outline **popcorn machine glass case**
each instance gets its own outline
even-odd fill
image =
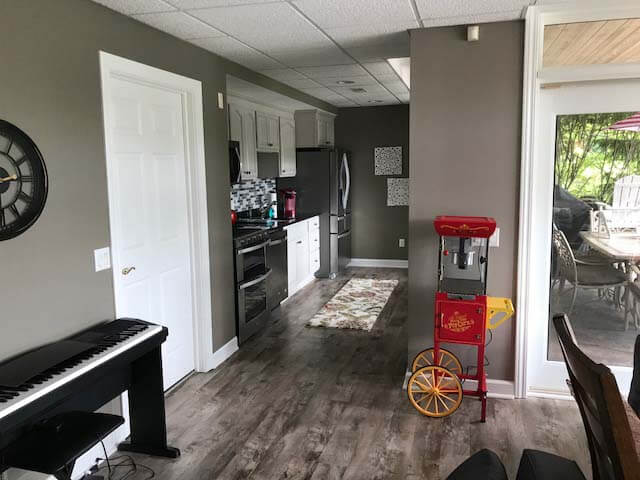
[[[424,415],[438,417],[450,415],[460,406],[463,394],[480,397],[482,404],[481,420],[485,422],[487,389],[484,369],[486,330],[495,328],[513,315],[513,307],[509,299],[486,296],[486,286],[489,246],[489,239],[496,229],[496,221],[491,217],[438,216],[433,224],[440,237],[438,280],[435,305],[434,332],[434,346],[419,353],[412,363],[412,373],[408,385],[409,398],[413,406]],[[442,347],[441,343],[470,345],[477,348],[476,364],[465,369],[454,354]],[[477,380],[476,390],[463,390],[462,383],[465,379]]]

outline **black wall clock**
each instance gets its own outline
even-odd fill
[[[35,144],[22,130],[8,122],[0,119],[0,241],[9,239],[17,236],[24,232],[33,225],[40,215],[45,205],[48,189],[47,172],[43,157]]]

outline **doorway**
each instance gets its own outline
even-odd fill
[[[163,346],[164,388],[168,389],[194,370],[207,371],[212,362],[213,350],[207,221],[202,118],[202,88],[200,82],[101,52],[102,86],[115,306],[116,316],[137,318],[168,327],[169,337]]]
[[[633,309],[635,294],[631,286],[637,277],[633,250],[640,256],[640,237],[635,229],[640,229],[640,210],[632,208],[615,209],[614,188],[628,178],[640,173],[640,134],[616,130],[615,125],[640,110],[640,80],[626,80],[568,84],[540,90],[537,114],[537,156],[535,216],[538,220],[539,243],[535,250],[536,258],[545,258],[545,263],[539,266],[536,321],[529,323],[528,340],[528,380],[530,392],[559,393],[568,392],[566,384],[567,372],[550,320],[553,313],[566,313],[571,321],[578,343],[595,362],[608,364],[616,376],[621,392],[628,392],[632,371],[633,342],[637,333]],[[620,238],[633,243],[630,255],[623,258],[611,248]],[[623,221],[626,231],[609,235],[598,228],[614,225]]]

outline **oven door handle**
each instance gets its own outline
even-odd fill
[[[263,281],[271,275],[272,271],[272,269],[268,269],[265,274],[262,275],[254,279],[240,284],[238,288],[240,289],[238,290],[243,290],[249,287],[259,283]]]
[[[263,243],[246,248],[238,251],[238,254],[241,255],[255,251],[265,247],[269,244],[268,240],[264,242]]]
[[[283,239],[279,239],[281,240],[269,241],[268,246],[274,246],[279,245],[285,242],[285,240]]]

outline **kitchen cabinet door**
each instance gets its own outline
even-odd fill
[[[326,121],[322,118],[318,118],[317,121],[317,142],[318,146],[322,146],[326,144],[327,138],[327,126]]]
[[[242,115],[242,110],[233,104],[229,104],[228,108],[229,120],[229,139],[233,141],[242,142],[242,124],[243,120]]]
[[[280,157],[280,168],[279,177],[292,177],[296,175],[296,150],[295,123],[293,120],[282,118],[280,120],[280,146],[281,150]]]
[[[309,251],[308,236],[303,236],[297,240],[295,245],[296,267],[296,271],[295,275],[296,279],[296,285],[300,286],[305,281],[309,274]]]
[[[242,136],[241,147],[242,151],[241,166],[241,176],[243,180],[256,179],[258,175],[258,170],[256,144],[256,128],[254,112],[249,110],[242,110]]]
[[[276,150],[280,150],[280,121],[279,117],[269,116],[268,119],[268,144],[269,148]]]
[[[289,238],[287,242],[287,263],[288,285],[288,292],[289,296],[293,295],[297,290],[297,278],[296,274],[297,270],[296,244],[296,240]]]
[[[256,127],[257,149],[261,151],[279,151],[280,142],[279,135],[279,118],[262,112],[256,112]]]
[[[331,118],[327,118],[325,121],[326,125],[325,127],[326,131],[326,135],[325,144],[332,146],[335,144],[334,131],[334,120]]]

